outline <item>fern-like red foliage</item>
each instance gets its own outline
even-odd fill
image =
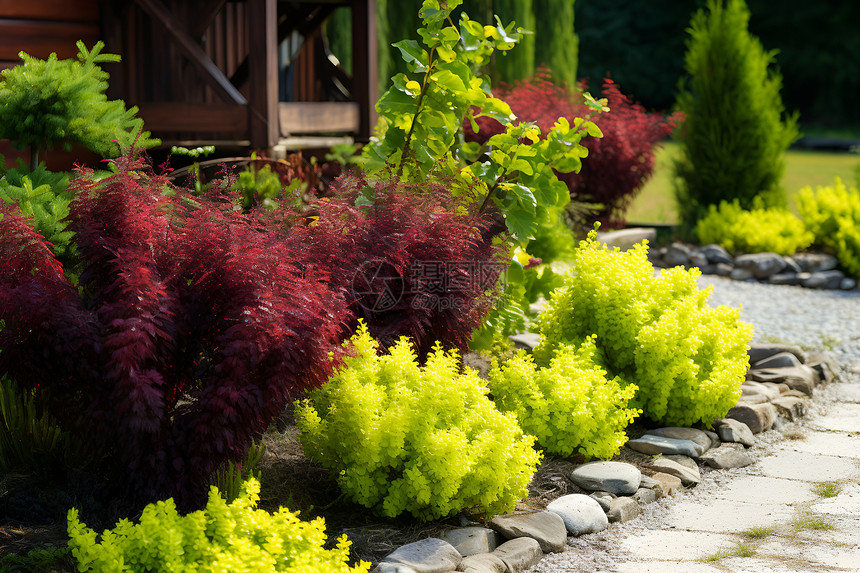
[[[682,119],[682,114],[663,115],[649,112],[625,95],[611,79],[605,78],[601,96],[607,99],[610,112],[597,115],[591,119],[603,131],[603,138],[585,138],[582,144],[590,150],[579,173],[557,173],[559,179],[566,183],[573,199],[601,205],[595,216],[606,227],[619,227],[624,225],[624,212],[653,173],[655,146],[670,133]],[[547,132],[560,116],[572,122],[574,117],[587,117],[592,111],[583,103],[580,90],[571,91],[553,83],[547,70],[542,69],[535,77],[510,87],[502,86],[497,95],[509,104],[519,120],[536,122],[543,134]],[[504,128],[494,120],[483,117],[478,119],[479,133],[473,133],[468,122],[464,126],[467,140],[485,143],[493,134],[502,132]],[[584,81],[580,86],[581,90],[588,89]]]
[[[0,225],[0,316],[6,323],[0,334],[0,370],[27,387],[40,387],[52,414],[68,429],[81,433],[97,450],[109,456],[118,475],[144,499],[172,496],[185,503],[194,503],[211,473],[225,460],[240,457],[250,443],[300,390],[322,384],[329,371],[328,352],[341,341],[348,315],[342,295],[330,288],[324,265],[310,264],[284,234],[261,228],[226,205],[192,198],[138,162],[120,159],[118,173],[98,183],[86,172],[74,182],[76,197],[71,206],[70,222],[84,267],[77,287],[70,283],[40,236],[4,205]]]

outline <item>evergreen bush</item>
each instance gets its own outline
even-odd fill
[[[723,306],[712,308],[706,303],[712,289],[700,290],[697,285],[698,269],[685,270],[681,267],[664,270],[657,276],[647,257],[647,245],[642,243],[623,253],[596,241],[596,232],[578,246],[572,272],[566,277],[565,286],[555,291],[540,317],[541,342],[533,351],[538,365],[548,366],[562,345],[580,345],[595,334],[595,361],[613,377],[618,376],[624,385],[637,384],[638,390],[630,405],[642,409],[645,416],[661,424],[687,426],[699,423],[709,425],[736,404],[748,366],[747,348],[752,336],[752,326],[739,321],[739,310]]]
[[[333,472],[342,490],[350,499],[390,518],[406,512],[421,520],[439,519],[465,510],[490,516],[512,510],[516,501],[527,495],[527,486],[541,457],[533,448],[534,438],[522,432],[514,415],[498,412],[476,372],[468,368],[462,375],[457,353],[437,346],[421,367],[408,339],[403,338],[383,355],[378,355],[378,345],[362,324],[351,340],[352,354],[323,387],[310,393],[310,399],[296,404],[296,421],[306,454]]]
[[[814,192],[810,185],[800,190],[795,197],[798,211],[806,227],[814,236],[815,245],[833,250],[843,267],[854,276],[860,277],[860,193],[856,187],[848,187],[837,177],[833,186],[818,186]]]
[[[811,245],[814,237],[801,220],[788,210],[779,208],[756,208],[749,210],[742,209],[736,199],[731,203],[723,201],[718,207],[713,205],[709,206],[707,215],[699,221],[696,229],[701,244],[715,243],[721,245],[729,251],[743,253],[772,252],[782,255],[790,255]]]
[[[796,114],[786,116],[780,95],[781,75],[773,68],[776,52],[765,50],[759,41],[748,32],[749,11],[743,0],[708,0],[707,10],[700,10],[693,17],[689,31],[685,68],[689,78],[681,87],[677,105],[686,117],[684,125],[676,134],[680,147],[680,156],[674,164],[676,198],[682,223],[690,228],[707,212],[708,206],[737,199],[742,208],[751,209],[759,196],[767,207],[784,206],[786,202],[780,183],[784,170],[784,152],[798,136]]]

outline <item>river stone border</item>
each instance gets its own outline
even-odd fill
[[[544,554],[566,549],[559,540],[599,531],[613,524],[637,518],[641,506],[677,492],[684,487],[695,487],[701,463],[716,469],[744,467],[754,462],[746,450],[755,445],[755,435],[805,415],[815,388],[834,380],[834,370],[825,355],[807,356],[800,348],[788,345],[753,343],[748,351],[751,365],[741,388],[742,394],[736,406],[722,419],[714,420],[715,432],[686,428],[669,427],[646,431],[644,440],[635,440],[624,446],[640,444],[654,458],[640,468],[625,462],[595,462],[581,464],[572,470],[570,480],[593,493],[564,495],[551,502],[546,511],[524,510],[496,517],[488,522],[471,522],[461,528],[452,528],[438,538],[430,538],[398,548],[375,566],[372,573],[520,573],[538,563]],[[684,442],[694,456],[678,454],[678,442]],[[619,489],[619,479],[639,482]],[[587,480],[577,479],[577,471],[586,470]],[[486,548],[484,553],[475,553],[476,547]]]

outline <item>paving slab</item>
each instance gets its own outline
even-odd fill
[[[857,432],[860,428],[860,404],[850,403],[836,403],[823,414],[810,420],[809,426],[814,429],[820,429],[852,433]]]
[[[805,452],[822,454],[830,456],[849,458],[860,460],[860,433],[855,435],[838,432],[805,431],[803,439],[792,440],[785,443],[782,448]]]
[[[678,529],[716,533],[740,533],[754,527],[769,526],[776,522],[790,520],[795,511],[787,505],[773,504],[763,506],[757,503],[742,502],[724,499],[714,499],[706,502],[700,501],[681,501],[673,504],[664,520],[666,526]]]
[[[648,530],[636,535],[623,539],[620,545],[620,549],[630,553],[643,560],[664,560],[668,557],[673,557],[679,560],[698,560],[713,554],[723,547],[730,545],[734,542],[734,537],[730,535],[714,533],[671,530]]]
[[[784,504],[788,505],[816,500],[818,496],[811,491],[809,484],[793,480],[761,476],[743,476],[731,482],[725,487],[713,492],[713,497],[736,501],[767,505],[772,504]]]
[[[797,452],[777,447],[776,451],[758,462],[758,468],[764,476],[796,480],[802,480],[814,482],[834,481],[854,477],[860,475],[860,470],[854,460],[805,452]]]
[[[634,562],[619,563],[616,567],[616,573],[724,573],[723,569],[714,567],[705,563],[700,563],[685,561],[662,561]]]

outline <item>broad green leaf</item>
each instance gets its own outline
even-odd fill
[[[537,229],[537,223],[534,217],[521,210],[510,210],[505,215],[505,222],[508,229],[521,243],[534,238],[534,234]]]
[[[505,189],[505,191],[513,196],[522,209],[531,215],[536,215],[537,201],[531,189],[524,185],[516,183],[507,183],[500,186]]]
[[[509,170],[512,171],[519,171],[527,175],[532,175],[533,173],[532,165],[526,160],[521,158],[518,158],[510,163]]]
[[[439,86],[448,91],[456,93],[466,91],[466,86],[463,82],[462,78],[454,74],[448,69],[441,69],[431,76],[432,81],[435,81]],[[442,48],[438,49],[441,55]]]
[[[507,153],[499,149],[493,149],[490,153],[490,159],[495,163],[501,167],[507,169],[511,162],[511,160]]]
[[[402,59],[406,62],[410,71],[418,73],[424,73],[429,65],[429,55],[424,49],[420,47],[417,41],[411,40],[403,40],[392,45],[400,51]]]

